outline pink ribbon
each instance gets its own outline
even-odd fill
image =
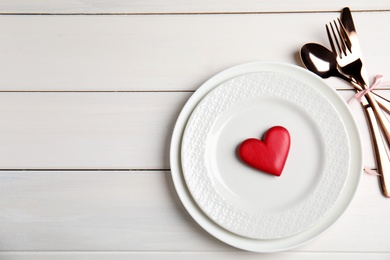
[[[381,79],[384,77],[381,75],[376,75],[375,77],[372,85],[366,89],[364,89],[356,93],[348,102],[348,104],[351,100],[351,99],[355,98],[360,102],[362,102],[362,97],[363,99],[364,95],[373,90],[378,88],[382,86],[386,86],[390,85],[390,82],[387,82],[381,83]]]
[[[364,166],[364,171],[369,174],[371,175],[380,176],[382,176],[375,170],[373,170],[369,168],[366,166]]]

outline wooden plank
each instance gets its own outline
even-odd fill
[[[135,92],[110,93],[82,92],[73,93],[11,92],[2,92],[0,96],[0,169],[7,169],[136,169],[169,169],[169,144],[175,121],[182,107],[192,93],[171,93],[167,92],[159,93],[153,92],[149,93]]]
[[[210,77],[229,67],[248,62],[259,61],[270,61],[291,63],[302,66],[297,54],[299,50],[306,42],[317,42],[329,46],[324,27],[325,23],[339,16],[339,13],[292,13],[290,14],[222,15],[162,15],[150,16],[146,15],[128,16],[62,16],[52,15],[48,16],[22,15],[0,16],[0,33],[2,37],[0,44],[1,55],[0,64],[0,90],[7,91],[105,91],[194,90]],[[369,12],[367,13],[356,13],[355,18],[370,78],[377,74],[390,75],[390,71],[383,53],[390,53],[390,33],[390,12]],[[327,80],[336,88],[345,88],[349,86],[337,79]]]
[[[169,169],[169,144],[174,125],[182,107],[192,93],[176,92],[65,92],[0,92],[0,169]],[[363,141],[365,156],[365,165],[375,168],[366,120],[358,103],[352,103],[351,108],[360,127]],[[339,91],[346,100],[352,95],[353,91]]]
[[[246,1],[229,1],[215,0],[211,1],[197,0],[183,2],[179,1],[161,1],[157,0],[149,1],[147,5],[142,1],[131,1],[117,0],[108,2],[99,0],[88,1],[88,2],[78,0],[66,1],[49,1],[45,0],[31,1],[26,0],[20,1],[4,0],[0,2],[0,8],[2,13],[133,13],[205,13],[215,12],[219,13],[242,12],[296,12],[319,11],[337,11],[346,6],[350,6],[354,10],[369,10],[390,9],[389,1],[383,0],[377,0],[368,2],[363,0],[349,1],[345,0],[320,2],[316,1],[303,0],[296,3],[286,0],[278,0],[270,2],[266,1],[244,0]]]
[[[179,248],[203,248],[225,250],[230,248],[209,236],[201,229],[197,225],[185,211],[177,197],[169,173],[155,172],[9,172],[0,171],[0,196],[0,251],[11,251],[18,250],[37,251],[90,250],[107,251],[138,250],[144,251],[155,250],[175,250]]]
[[[147,251],[162,252],[241,252],[214,238],[196,224],[184,209],[175,191],[169,172],[84,171],[27,171],[0,171],[0,251],[30,251],[47,252],[50,257],[50,251],[120,251],[143,252]],[[381,196],[375,176],[365,174],[354,200],[349,208],[339,221],[319,238],[302,247],[295,249],[294,252],[331,252],[348,253],[353,252],[390,254],[388,242],[390,210],[387,199]]]
[[[313,259],[322,260],[348,260],[352,259],[357,260],[387,260],[390,258],[390,254],[382,253],[301,253],[293,252],[273,254],[258,254],[243,252],[204,252],[200,253],[196,252],[52,252],[48,253],[44,252],[5,252],[0,254],[0,258],[4,260],[66,260],[70,259],[77,260],[82,259],[107,260],[105,259],[118,260],[125,260],[132,259],[143,260],[147,259],[166,260],[177,260],[182,259],[195,260],[202,259],[229,260],[233,259],[252,260],[256,260],[260,258],[263,260],[309,260]]]

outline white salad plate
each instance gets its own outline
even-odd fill
[[[317,76],[297,66],[278,63],[248,63],[225,70],[204,83],[193,95],[185,105],[176,123],[171,142],[171,168],[175,187],[183,204],[195,220],[207,231],[222,241],[236,247],[246,250],[260,252],[271,252],[287,250],[301,245],[315,238],[332,225],[343,213],[352,199],[359,182],[362,169],[362,150],[358,130],[350,110],[336,92]],[[291,146],[285,167],[281,176],[277,177],[254,170],[241,162],[237,156],[236,149],[241,142],[248,138],[261,138],[265,131],[274,125],[281,125],[290,131],[291,139]]]

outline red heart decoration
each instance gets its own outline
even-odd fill
[[[290,147],[290,135],[287,129],[281,126],[274,126],[267,131],[264,137],[264,142],[258,139],[252,138],[248,139],[241,143],[238,149],[238,155],[244,162],[252,167],[265,172],[272,174],[276,176],[280,176],[282,172],[286,162],[288,155]]]

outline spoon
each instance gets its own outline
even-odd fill
[[[301,59],[306,68],[319,76],[323,78],[328,78],[332,76],[338,77],[352,84],[353,81],[348,77],[342,74],[337,68],[337,62],[333,52],[328,49],[320,44],[313,43],[309,43],[304,45],[301,49],[300,53]],[[363,89],[358,85],[359,90]],[[358,86],[353,86],[356,88]]]
[[[303,46],[300,51],[300,56],[303,63],[307,69],[316,74],[322,78],[328,78],[332,76],[340,78],[344,80],[353,85],[356,90],[361,91],[362,87],[358,85],[355,81],[341,73],[338,69],[337,61],[334,55],[334,53],[325,47],[319,44],[313,43],[308,43]],[[389,100],[375,93],[375,98],[380,106],[388,113],[390,114],[390,107]]]

